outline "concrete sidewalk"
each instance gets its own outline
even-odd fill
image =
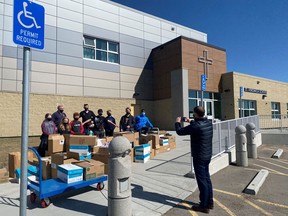
[[[163,214],[190,195],[197,187],[196,180],[184,177],[184,175],[190,171],[190,142],[189,136],[186,137],[177,137],[177,148],[165,153],[159,155],[145,164],[133,163],[132,187],[133,215],[138,216],[158,216]],[[52,204],[46,209],[41,208],[38,198],[35,203],[31,204],[28,195],[28,204],[27,215],[35,216],[58,215],[64,216],[67,215],[71,216],[90,215],[105,216],[107,213],[107,207],[108,203],[107,196],[107,184],[105,181],[105,189],[100,192],[95,190],[95,187],[93,186],[59,195],[51,198]],[[0,184],[0,209],[1,215],[19,215],[19,185],[14,183]]]

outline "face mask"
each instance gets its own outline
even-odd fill
[[[88,111],[88,108],[85,107],[84,110],[87,111]]]
[[[75,117],[74,120],[78,120],[79,118],[80,117]]]
[[[99,116],[102,116],[102,113],[99,113]]]
[[[58,110],[62,113],[63,113],[64,110]]]
[[[65,125],[66,125],[69,123],[67,122],[62,123]]]
[[[142,115],[145,116],[145,112],[142,112]]]
[[[52,117],[48,117],[47,120],[50,121],[52,120]]]
[[[111,116],[111,113],[107,113],[108,116]]]

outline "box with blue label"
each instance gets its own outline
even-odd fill
[[[137,146],[134,147],[135,155],[135,156],[139,155],[141,156],[145,155],[150,154],[150,148],[151,148],[150,144],[146,143],[148,144],[144,144]]]
[[[72,164],[62,164],[64,165],[59,165],[57,168],[57,177],[62,181],[67,183],[71,183],[81,181],[83,180],[83,168]]]
[[[169,140],[165,138],[160,138],[160,146],[164,146],[169,145]]]
[[[82,152],[84,153],[74,152],[69,151],[68,153],[67,151],[67,157],[77,159],[75,160],[79,160],[81,161],[85,159],[91,159],[92,157],[92,156],[91,152],[86,153]]]
[[[81,154],[85,154],[85,153],[87,154],[91,152],[91,147],[87,145],[70,145],[69,147],[69,151],[71,152],[75,152]]]
[[[143,155],[136,155],[135,158],[135,162],[140,163],[145,163],[149,161],[150,159],[150,151],[149,154]]]

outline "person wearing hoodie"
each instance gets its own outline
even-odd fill
[[[143,108],[140,115],[135,117],[135,126],[134,126],[136,131],[138,132],[142,132],[147,133],[149,129],[153,127],[152,123],[151,123],[146,115],[145,111]]]
[[[41,137],[40,138],[41,141],[39,146],[37,150],[40,156],[43,157],[45,156],[45,151],[48,150],[48,136],[51,134],[56,134],[57,132],[57,128],[55,124],[52,120],[52,116],[51,113],[47,113],[46,115],[45,113],[45,118],[41,125],[42,133]]]
[[[84,128],[82,124],[79,120],[80,114],[77,112],[76,111],[73,115],[74,120],[73,120],[70,122],[71,134],[76,135],[83,134],[84,132]]]
[[[104,125],[106,137],[111,136],[113,136],[114,130],[116,126],[116,122],[114,116],[113,118],[111,110],[107,110],[107,117],[105,119],[105,123]]]
[[[102,109],[98,109],[98,114],[95,118],[94,123],[94,131],[95,135],[99,138],[103,138],[105,133],[104,126],[105,121],[105,117],[103,115],[103,111]]]

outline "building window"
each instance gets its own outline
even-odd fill
[[[97,38],[87,37],[89,36],[84,36],[83,39],[83,56],[84,58],[107,62],[119,64],[119,43],[114,42],[101,39]]]
[[[242,100],[242,114],[241,116],[241,111],[240,102],[239,105],[239,116],[245,117],[250,116],[256,115],[257,114],[256,109],[256,101],[254,100]]]
[[[280,108],[280,103],[278,102],[271,102],[271,110],[272,118],[275,119],[280,119],[280,113],[281,115]]]

